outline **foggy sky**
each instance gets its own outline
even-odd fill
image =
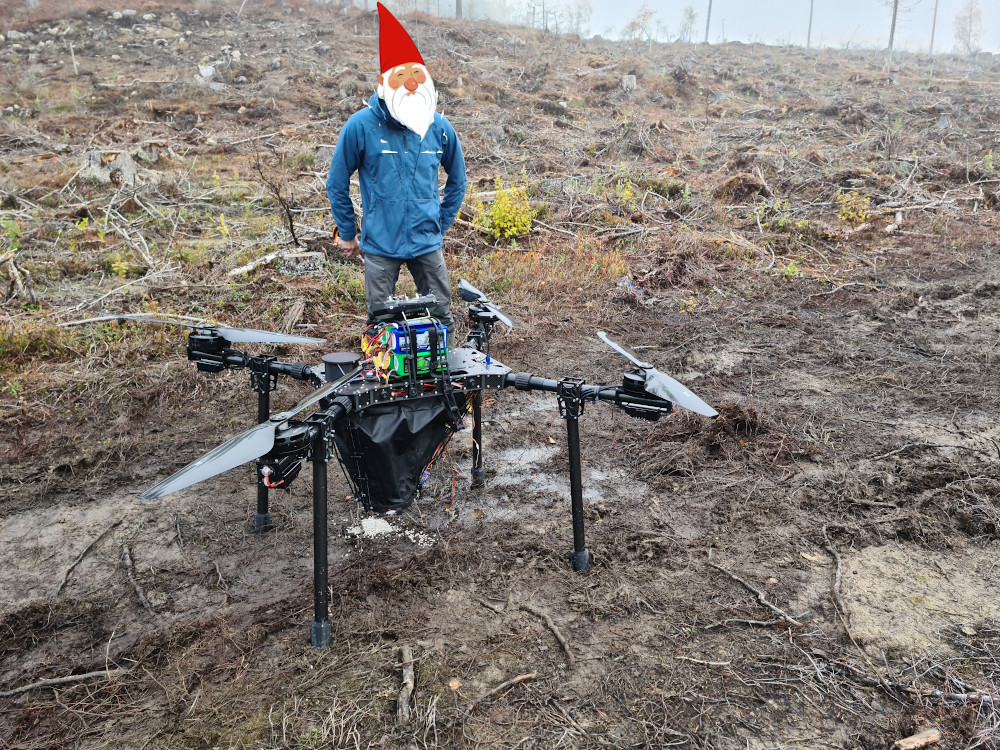
[[[805,45],[809,18],[809,0],[713,0],[710,41],[754,41],[768,44],[785,43]],[[812,42],[814,46],[841,48],[845,45],[869,47],[887,45],[891,20],[891,9],[880,0],[815,0]],[[901,6],[908,5],[912,9],[905,13],[901,11],[897,26],[895,48],[915,52],[928,50],[935,0],[901,0]],[[592,0],[593,13],[589,33],[616,36],[625,23],[636,15],[645,0]],[[684,6],[693,5],[698,15],[695,25],[694,41],[703,41],[708,0],[646,0],[645,5],[656,12],[656,19],[667,25],[672,36],[678,32]],[[934,52],[951,52],[954,46],[953,21],[964,0],[940,0]],[[983,18],[981,37],[982,49],[1000,52],[1000,3],[995,0],[979,0]]]

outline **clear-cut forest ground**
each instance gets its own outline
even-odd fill
[[[402,17],[439,82],[441,107],[461,135],[471,179],[465,213],[445,240],[454,283],[463,276],[502,305],[519,327],[497,335],[493,354],[516,370],[616,383],[628,365],[593,336],[605,329],[718,408],[714,422],[685,412],[652,424],[591,404],[581,419],[591,574],[572,573],[565,428],[552,397],[502,391],[487,405],[488,488],[469,491],[470,432],[459,433],[416,506],[381,535],[366,534],[346,482],[330,470],[333,647],[320,653],[309,646],[312,594],[310,479],[273,496],[274,532],[253,535],[254,479],[249,466],[150,504],[137,494],[254,422],[254,399],[243,374],[206,378],[185,362],[183,329],[109,321],[115,313],[175,316],[327,337],[326,346],[283,349],[282,357],[315,362],[325,350],[356,349],[364,310],[361,267],[334,248],[323,181],[340,125],[371,95],[377,63],[376,16],[317,5],[263,6],[253,1],[182,8],[150,3],[114,19],[108,9],[2,3],[0,121],[0,747],[25,748],[519,747],[881,748],[928,728],[941,731],[938,748],[997,747],[1000,730],[1000,544],[997,346],[1000,303],[998,254],[1000,71],[991,60],[904,58],[891,79],[873,53],[751,46],[629,45],[415,15]],[[502,178],[504,201],[521,185],[537,214],[530,235],[498,241],[479,230]],[[410,723],[395,725],[403,644],[416,659]],[[302,383],[281,383],[275,409],[304,395]]]

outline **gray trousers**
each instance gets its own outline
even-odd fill
[[[372,318],[372,310],[379,307],[378,303],[394,295],[401,268],[405,264],[412,275],[419,295],[434,294],[438,303],[430,308],[431,315],[441,321],[448,329],[450,343],[454,341],[454,319],[450,310],[451,286],[442,250],[438,250],[407,260],[391,258],[364,253],[365,287],[367,306],[370,322]]]

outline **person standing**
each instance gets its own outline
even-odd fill
[[[447,118],[436,112],[437,97],[433,79],[414,42],[393,15],[378,2],[380,69],[377,88],[366,108],[352,115],[341,130],[333,155],[326,185],[333,218],[339,232],[341,249],[348,255],[364,254],[366,303],[370,322],[373,311],[395,291],[401,267],[406,264],[421,295],[434,294],[437,303],[429,311],[446,326],[452,340],[454,320],[450,308],[451,286],[442,251],[443,236],[456,218],[463,201],[467,182],[464,158],[458,136]],[[360,238],[356,230],[356,217],[350,195],[350,178],[358,172],[363,215]],[[448,176],[442,196],[439,191],[439,170],[443,167]]]

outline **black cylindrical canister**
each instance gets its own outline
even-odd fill
[[[352,352],[335,352],[327,354],[322,357],[326,382],[328,383],[346,375],[356,369],[361,358],[359,354]]]

